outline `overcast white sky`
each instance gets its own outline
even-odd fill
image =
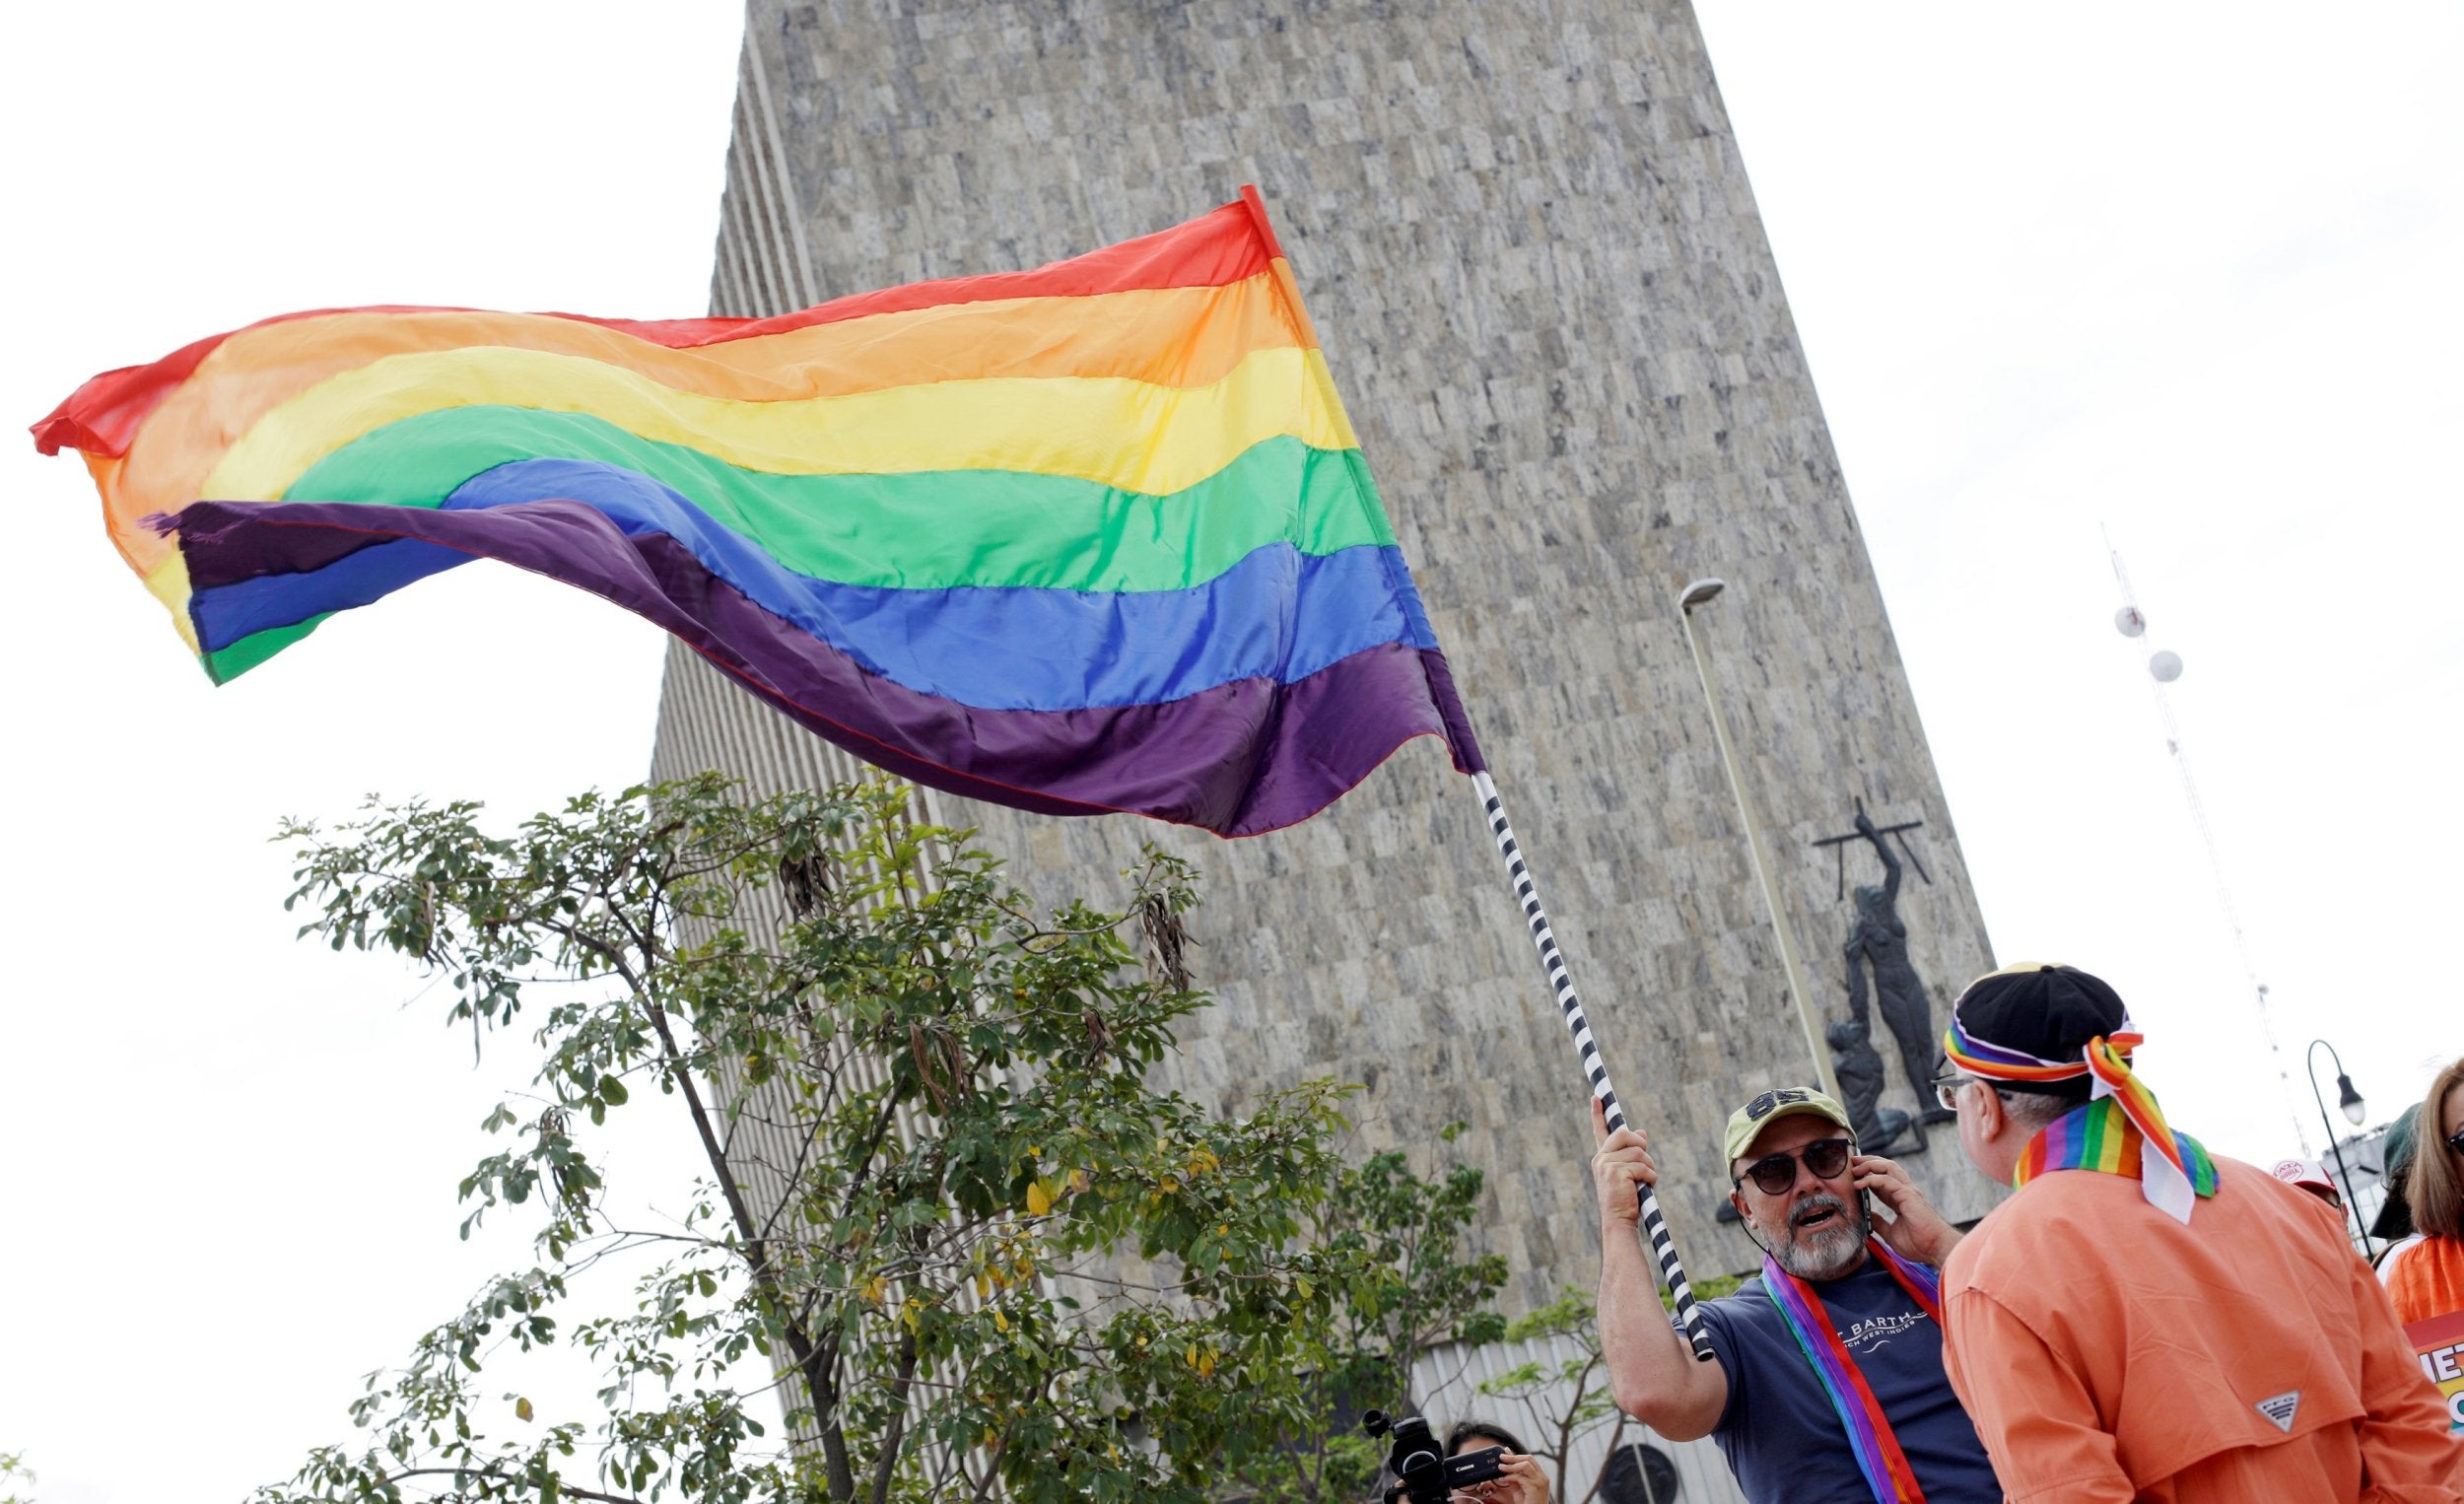
[[[2453,787],[2464,627],[2450,584],[2464,542],[2453,450],[2462,405],[2456,6],[1868,6],[1707,0],[1702,19],[2000,955],[2075,959],[2120,984],[2153,1037],[2141,1063],[2177,1121],[2231,1154],[2272,1159],[2293,1141],[2140,663],[2158,645],[2188,660],[2174,703],[2288,1055],[2325,1032],[2382,1118],[2464,1046],[2450,958],[2464,831]],[[235,1497],[346,1432],[345,1401],[509,1250],[452,1243],[452,1189],[510,1061],[480,1067],[396,969],[292,944],[274,826],[283,814],[343,815],[365,791],[479,796],[510,815],[645,771],[661,647],[653,630],[598,602],[509,571],[461,570],[325,628],[310,649],[214,692],[105,542],[81,469],[1,444],[20,564],[5,597],[16,816],[5,897],[20,939],[6,993],[7,1090],[0,1098],[0,1450],[30,1450],[46,1504]],[[247,3],[16,9],[0,53],[11,333],[0,411],[31,423],[88,375],[281,309],[381,301],[672,316],[704,308],[733,80],[737,17],[727,6],[441,0],[411,10]],[[2155,630],[2136,648],[2117,638],[2100,520],[2124,550]]]

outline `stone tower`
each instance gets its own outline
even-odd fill
[[[1882,824],[1923,821],[1896,910],[1938,1032],[1952,989],[1991,962],[1987,939],[1885,615],[1696,24],[1684,0],[1266,4],[1260,0],[751,0],[712,310],[752,316],[915,278],[1025,267],[1175,224],[1261,184],[1629,1111],[1655,1137],[1671,1226],[1696,1273],[1750,1267],[1754,1251],[1713,1216],[1729,1189],[1716,1138],[1728,1111],[1760,1088],[1812,1080],[1812,1063],[1675,602],[1683,581],[1718,575],[1730,587],[1694,617],[1721,675],[1731,735],[1820,1006],[1844,1014],[1851,885],[1881,878],[1870,847],[1814,845],[1845,830],[1859,800]],[[1454,1149],[1488,1171],[1485,1245],[1508,1256],[1517,1310],[1596,1270],[1585,1087],[1468,785],[1424,739],[1311,823],[1233,844],[1126,817],[1061,821],[938,797],[940,819],[977,825],[1039,891],[1102,893],[1148,839],[1195,858],[1206,873],[1198,979],[1220,998],[1188,1035],[1173,1084],[1234,1111],[1260,1089],[1319,1073],[1367,1083],[1356,1114],[1365,1147],[1427,1143],[1453,1120],[1471,1125]],[[671,649],[655,765],[662,776],[719,765],[766,788],[853,775],[849,760]],[[1942,1128],[1910,1169],[1955,1218],[1980,1215],[1992,1197]],[[1890,1107],[1920,1106],[1878,1020]]]

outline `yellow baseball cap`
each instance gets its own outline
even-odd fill
[[[1731,1114],[1726,1127],[1724,1160],[1731,1166],[1769,1124],[1791,1115],[1812,1115],[1820,1117],[1854,1133],[1853,1124],[1840,1104],[1827,1094],[1810,1087],[1789,1087],[1764,1091]]]

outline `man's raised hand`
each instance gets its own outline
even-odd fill
[[[1605,1105],[1596,1097],[1591,1105],[1597,1149],[1591,1165],[1603,1222],[1636,1223],[1639,1218],[1639,1186],[1656,1186],[1657,1168],[1649,1149],[1648,1136],[1631,1126],[1612,1132],[1608,1129]]]
[[[1935,1209],[1895,1161],[1879,1156],[1860,1154],[1851,1161],[1852,1180],[1859,1191],[1870,1192],[1889,1218],[1877,1214],[1873,1219],[1874,1232],[1901,1257],[1939,1267],[1959,1240],[1961,1234]]]

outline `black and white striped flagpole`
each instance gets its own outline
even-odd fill
[[[1603,1104],[1608,1128],[1612,1132],[1627,1125],[1528,868],[1501,805],[1491,775],[1482,770],[1472,775],[1475,791],[1483,802],[1487,820],[1536,945],[1596,1098]],[[1700,1362],[1715,1358],[1690,1284],[1678,1259],[1652,1187],[1638,1184],[1640,1222],[1651,1243],[1678,1319]]]

